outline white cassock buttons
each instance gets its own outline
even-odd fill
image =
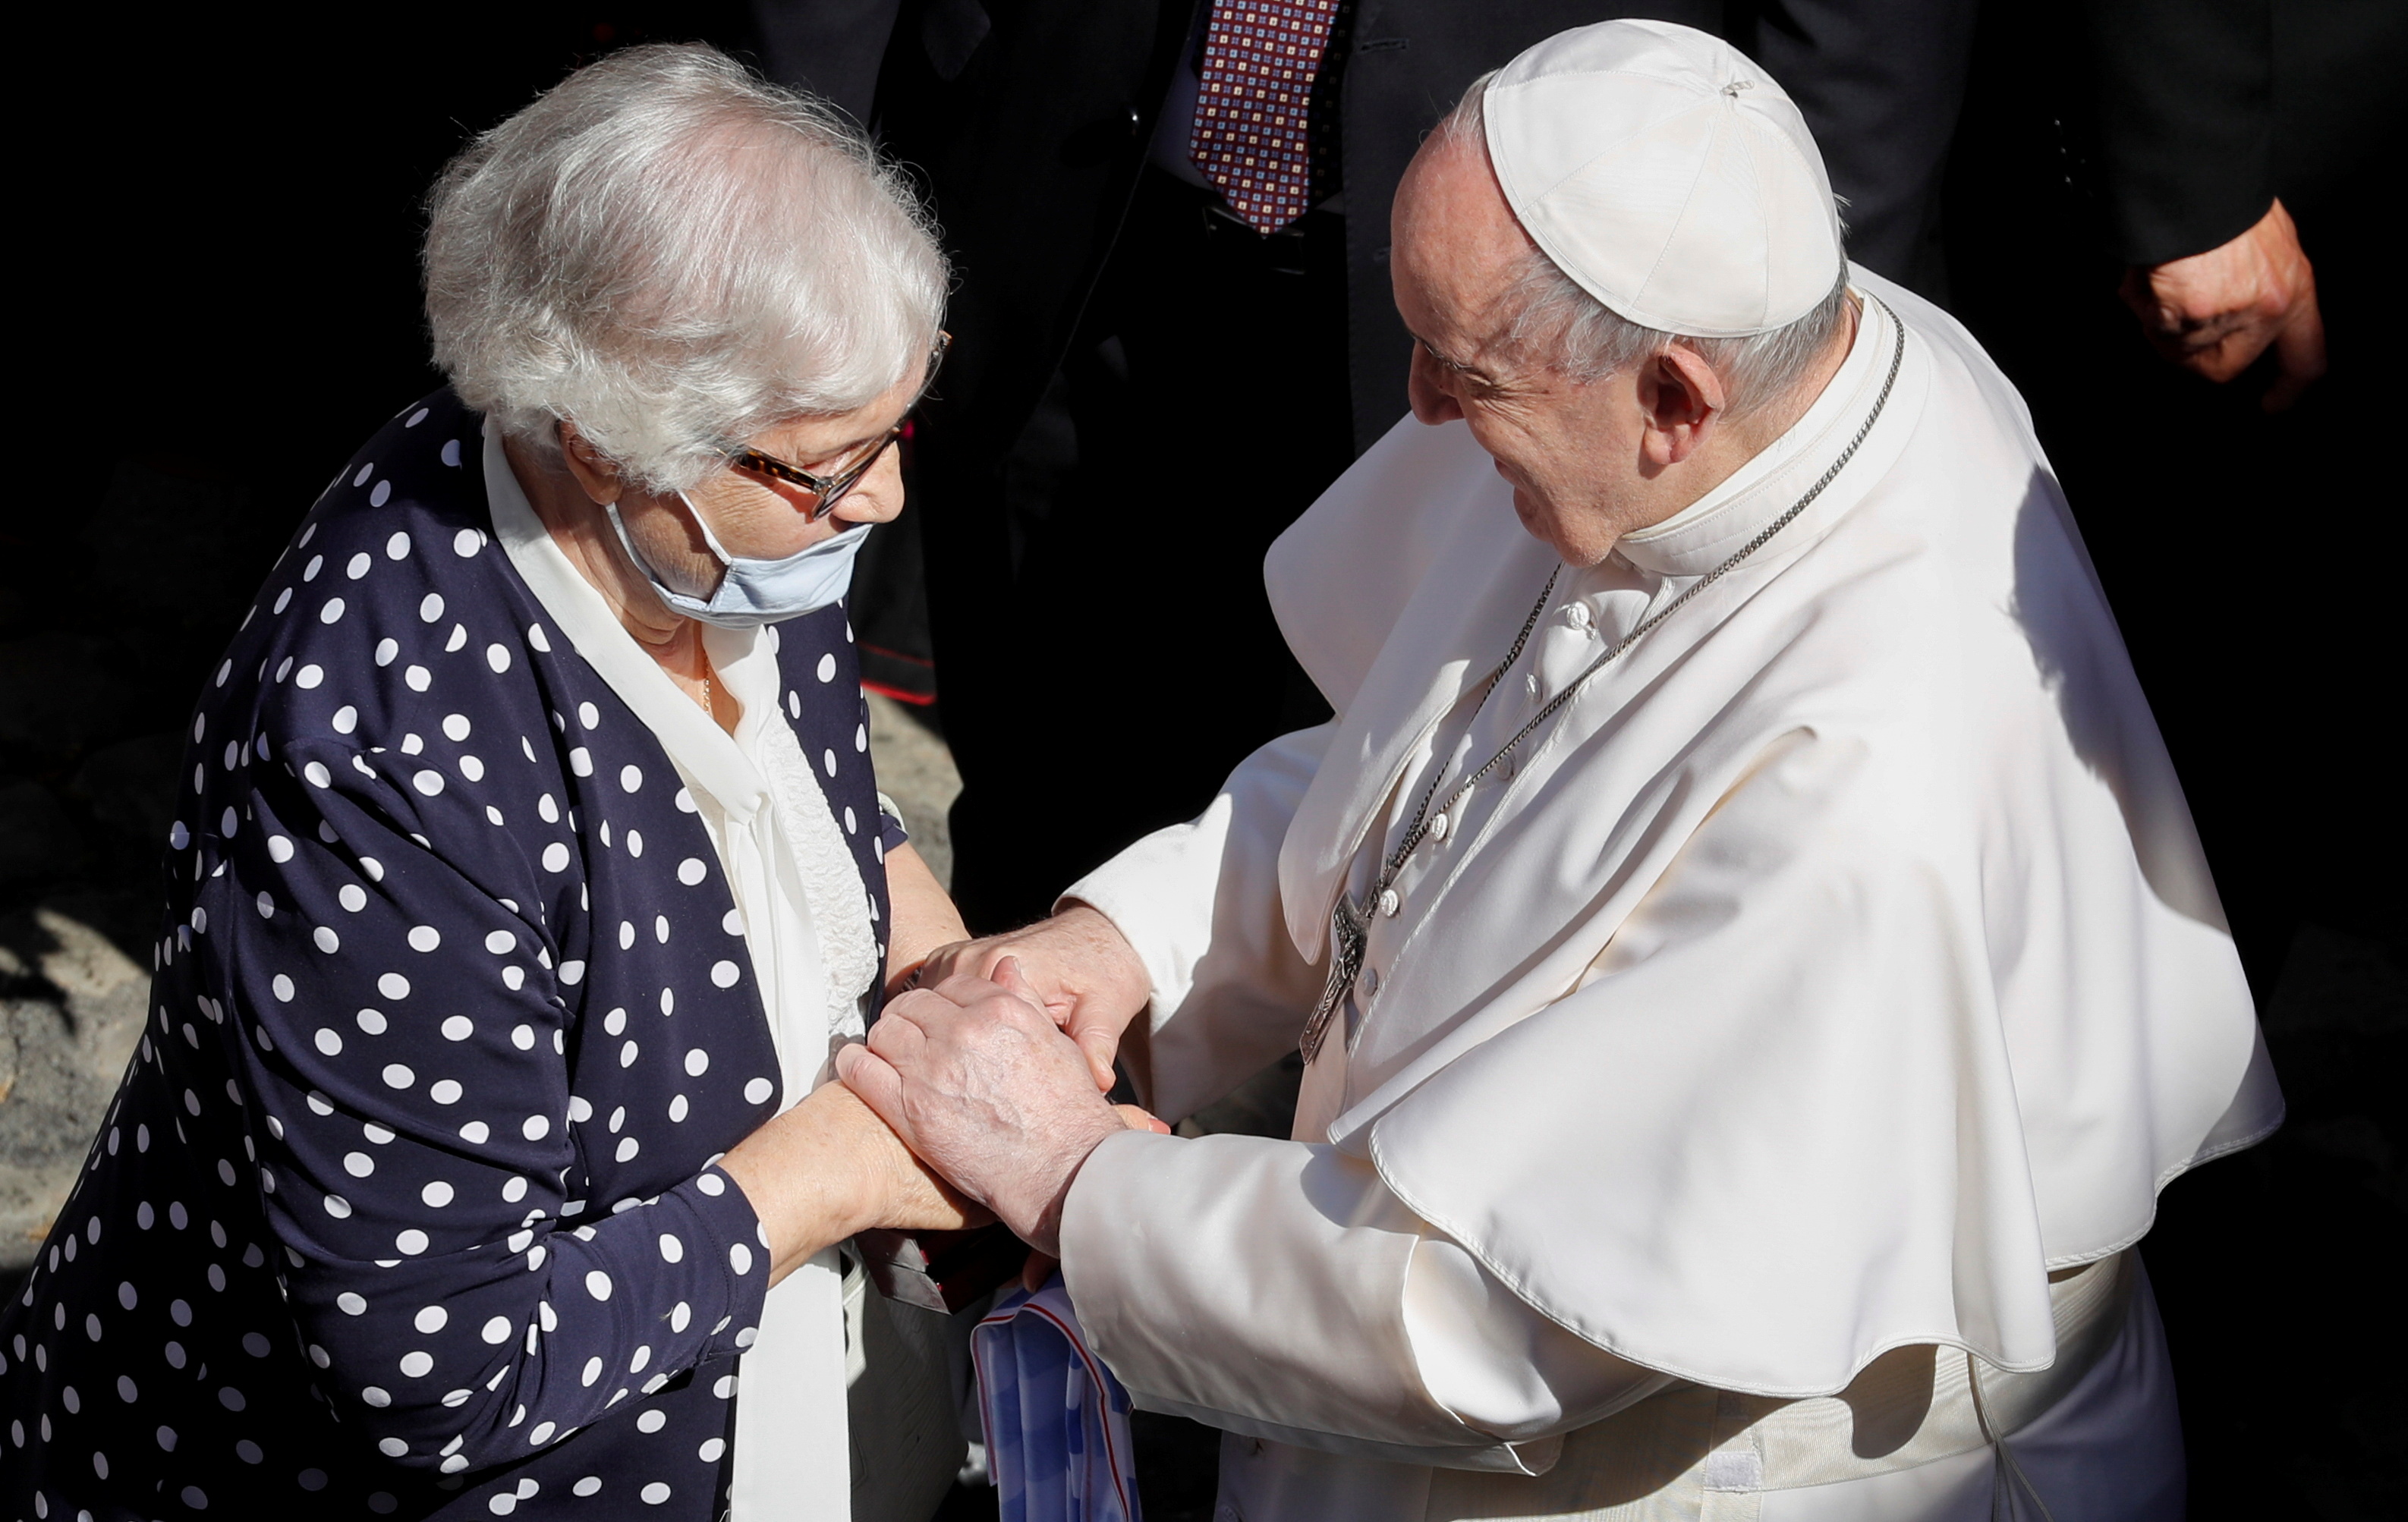
[[[1586,632],[1591,627],[1591,615],[1585,604],[1575,602],[1567,607],[1564,616],[1565,621],[1571,629]]]
[[[1366,999],[1376,996],[1381,981],[1377,968],[1366,966],[1361,976],[1361,983]]]
[[[1379,900],[1380,912],[1386,917],[1393,917],[1398,911],[1400,904],[1400,897],[1393,888],[1383,891]]]
[[[1430,819],[1428,830],[1428,838],[1434,842],[1440,842],[1444,840],[1449,830],[1451,822],[1447,813],[1441,811]]]

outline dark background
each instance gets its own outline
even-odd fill
[[[2404,1035],[2400,744],[2400,485],[2378,459],[2403,425],[2386,343],[2397,159],[2290,164],[2284,190],[2320,271],[2335,370],[2294,416],[2269,423],[2247,383],[2217,392],[2169,372],[2138,340],[2093,234],[2078,115],[2056,88],[2047,31],[1999,7],[1987,17],[1947,193],[1948,299],[2030,397],[2178,761],[2249,960],[2293,1121],[2273,1143],[2172,1185],[2147,1250],[2180,1367],[2199,1516],[2366,1518],[2408,1513],[2408,1414],[2400,1392]],[[423,188],[460,144],[581,62],[637,39],[703,37],[742,53],[751,36],[741,0],[621,6],[426,5],[272,21],[254,15],[62,10],[17,36],[21,78],[46,99],[21,155],[13,491],[0,504],[0,917],[67,900],[146,965],[169,784],[194,693],[295,520],[363,436],[439,379],[426,367],[415,268]],[[1148,1482],[1157,1520],[1201,1514],[1209,1455],[1171,1442]],[[2348,61],[2300,58],[2286,78],[2305,110],[2350,108]]]
[[[53,671],[62,684],[128,682],[177,715],[291,527],[363,436],[439,379],[427,365],[415,269],[423,190],[468,135],[498,121],[582,61],[645,36],[703,36],[741,47],[748,26],[741,3],[655,6],[427,5],[241,14],[240,7],[51,12],[44,37],[20,42],[20,69],[59,71],[36,150],[17,161],[36,190],[19,227],[20,294],[15,327],[21,402],[32,402],[16,453],[35,465],[22,495],[0,506],[0,626],[98,631],[130,614],[150,628],[132,669]],[[167,562],[182,575],[137,583],[176,606],[125,605],[126,561]]]

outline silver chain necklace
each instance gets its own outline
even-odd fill
[[[1857,451],[1885,408],[1902,363],[1904,329],[1884,306],[1897,334],[1888,370],[1870,414],[1844,449],[1801,497],[1749,541],[1598,657],[1451,792],[1433,816],[1431,806],[1444,774],[1434,775],[1403,837],[1358,905],[1341,888],[1329,924],[1331,963],[1325,989],[1304,1029],[1299,1048],[1308,1064],[1317,1057],[1332,1020],[1359,976],[1373,915],[1397,912],[1393,884],[1413,851],[1433,835],[1441,838],[1462,800],[1575,696],[1586,683],[1687,603],[1752,556],[1818,498]],[[1563,566],[1556,566],[1503,660],[1487,676],[1467,727],[1467,733],[1501,680],[1517,661],[1552,596]]]

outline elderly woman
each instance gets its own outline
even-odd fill
[[[648,1515],[925,1517],[959,1457],[939,1334],[861,1296],[834,1248],[863,1227],[959,1227],[965,1211],[827,1072],[831,1051],[860,1035],[886,981],[962,928],[874,786],[843,594],[860,539],[901,507],[895,439],[935,363],[946,269],[898,178],[819,105],[765,86],[708,49],[642,48],[600,62],[476,142],[441,178],[425,249],[428,317],[449,388],[404,409],[343,469],[297,532],[199,704],[171,836],[151,1019],[80,1184],[0,1333],[6,1422],[0,1508],[15,1517]]]

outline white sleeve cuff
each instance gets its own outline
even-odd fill
[[[1671,1376],[1621,1359],[1555,1324],[1509,1289],[1458,1244],[1424,1224],[1405,1277],[1402,1319],[1421,1383],[1434,1401],[1472,1429],[1509,1442],[1526,1442],[1591,1424],[1671,1384]]]
[[[1539,1316],[1452,1242],[1434,1234],[1383,1185],[1369,1164],[1327,1145],[1228,1135],[1186,1139],[1130,1131],[1108,1139],[1085,1162],[1065,1203],[1061,1232],[1065,1276],[1091,1344],[1144,1408],[1173,1412],[1229,1430],[1329,1451],[1446,1467],[1538,1473],[1553,1464],[1556,1435],[1654,1392],[1667,1377],[1617,1359]]]

